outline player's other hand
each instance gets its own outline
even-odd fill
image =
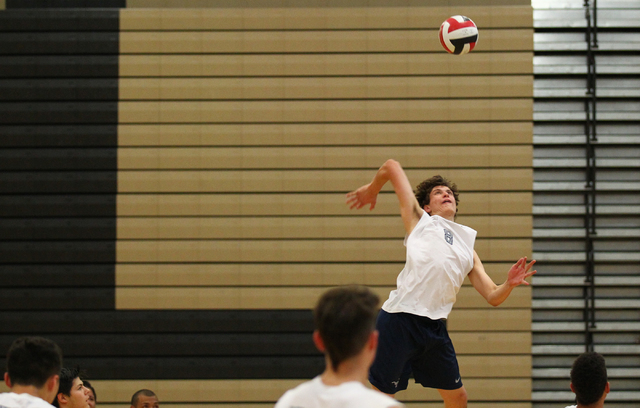
[[[509,285],[513,287],[517,286],[521,284],[530,285],[525,279],[533,275],[538,271],[530,271],[532,267],[537,261],[533,260],[527,264],[527,258],[523,257],[518,260],[511,268],[508,274],[508,281]]]
[[[366,205],[370,205],[370,210],[373,210],[375,207],[377,199],[377,193],[372,193],[370,187],[370,183],[346,194],[346,203],[350,209],[360,209]]]

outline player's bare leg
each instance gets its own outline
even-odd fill
[[[466,390],[463,385],[463,387],[453,390],[447,390],[437,389],[443,399],[445,408],[467,408],[467,394]]]

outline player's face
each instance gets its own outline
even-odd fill
[[[449,187],[443,186],[435,186],[430,193],[430,203],[425,206],[425,211],[432,215],[438,215],[444,218],[451,219],[456,215],[456,202],[453,193]]]
[[[89,408],[89,400],[88,389],[84,387],[82,380],[79,378],[75,378],[73,381],[69,397],[69,401],[68,408]]]
[[[95,408],[96,404],[95,397],[91,389],[88,389],[88,398],[89,408]]]
[[[136,408],[159,408],[159,402],[157,396],[151,396],[139,395],[138,398],[138,402],[136,406]]]

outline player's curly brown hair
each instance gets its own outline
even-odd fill
[[[430,194],[434,187],[439,186],[445,186],[451,189],[453,193],[456,205],[456,213],[457,215],[459,200],[459,195],[457,185],[449,180],[439,175],[434,176],[425,180],[418,185],[414,191],[415,196],[421,208],[430,203]]]

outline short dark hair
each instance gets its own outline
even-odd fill
[[[333,370],[337,370],[339,364],[347,359],[356,355],[362,350],[370,335],[374,331],[379,302],[379,297],[364,286],[352,285],[332,289],[323,294],[319,300],[314,310],[314,318],[315,326],[318,331],[332,365]]]
[[[457,185],[449,180],[439,175],[436,175],[432,177],[423,181],[418,185],[414,191],[415,196],[419,204],[420,208],[424,208],[424,206],[430,204],[430,194],[434,187],[439,186],[444,186],[448,187],[452,191],[456,204],[456,214],[457,212],[457,207],[459,203],[459,195]]]
[[[7,372],[12,384],[23,385],[30,385],[38,388],[42,388],[50,377],[59,373],[62,363],[62,353],[60,348],[54,341],[40,337],[22,337],[15,340],[10,347],[7,354],[6,367]]]
[[[57,396],[61,393],[67,396],[70,396],[71,390],[73,385],[73,381],[77,378],[81,377],[81,371],[79,367],[69,368],[63,367],[60,371],[59,389],[54,400],[52,404],[53,405],[58,408],[60,407],[59,402]]]
[[[590,405],[598,401],[604,393],[608,381],[606,365],[603,356],[595,352],[588,352],[579,356],[574,362],[570,374],[571,381],[576,397],[576,401],[582,405]]]
[[[94,397],[94,401],[97,402],[97,395],[94,388],[88,380],[84,380],[83,378],[83,384],[84,386],[92,391]]]
[[[157,396],[154,392],[148,389],[141,389],[134,393],[131,400],[131,405],[135,407],[137,405],[139,398],[140,395],[143,395],[149,397]]]

